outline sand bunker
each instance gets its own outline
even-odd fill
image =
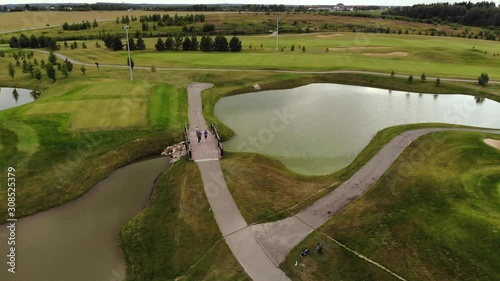
[[[392,52],[390,53],[363,53],[363,55],[368,56],[388,56],[397,57],[406,56],[409,54],[406,52]]]
[[[489,145],[498,149],[500,149],[500,140],[498,140],[486,138],[485,140],[484,138],[484,142]]]
[[[344,36],[344,34],[329,34],[327,35],[316,35],[317,38],[327,38],[331,37]]]
[[[335,51],[348,50],[352,50],[369,49],[383,49],[392,48],[390,47],[377,47],[363,46],[359,46],[357,47],[331,47],[330,46],[329,51]]]

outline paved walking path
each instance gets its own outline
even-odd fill
[[[413,141],[422,136],[431,132],[457,130],[464,131],[500,134],[500,130],[464,129],[438,128],[430,128],[409,131],[402,133],[394,138],[387,144],[370,160],[348,180],[340,186],[299,213],[293,216],[280,221],[251,226],[252,231],[257,240],[274,264],[278,265],[285,260],[286,257],[293,248],[313,231],[322,225],[349,203],[360,197],[364,193],[378,180],[400,155],[406,147],[410,145]]]
[[[192,159],[196,161],[196,160],[219,159],[220,152],[218,147],[218,143],[215,137],[211,133],[202,114],[201,91],[209,88],[213,86],[213,84],[205,83],[195,83],[187,85],[188,95],[188,113],[190,126],[189,131],[189,136],[192,153]],[[197,137],[195,131],[197,127],[203,134],[206,129],[209,133],[206,141],[203,135],[200,144],[197,143]]]
[[[201,144],[197,144],[196,135],[193,133],[196,127],[203,130],[207,127],[206,123],[202,114],[201,91],[213,86],[212,84],[200,83],[193,83],[188,85],[188,108],[190,127],[190,136],[193,158],[197,164],[201,173],[204,189],[215,218],[225,240],[234,255],[249,276],[256,281],[273,281],[290,280],[270,259],[259,245],[254,236],[247,223],[242,216],[230,192],[227,187],[218,158],[219,158],[217,149],[215,137],[211,134],[206,142],[203,138]]]

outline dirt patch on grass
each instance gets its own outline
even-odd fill
[[[386,56],[395,57],[399,57],[406,56],[409,54],[406,52],[393,52],[389,53],[363,53],[363,55],[368,56],[373,56],[388,57]]]
[[[500,140],[490,139],[491,138],[487,138],[483,140],[485,141],[484,142],[489,145],[498,149],[500,149]]]
[[[344,36],[344,34],[325,34],[323,35],[316,35],[317,38],[326,38],[333,37]]]
[[[355,47],[332,47],[328,48],[330,52],[331,51],[335,51],[350,50],[354,50],[371,49],[383,49],[392,48],[390,47],[384,47],[382,46],[378,47],[362,46],[359,46]]]

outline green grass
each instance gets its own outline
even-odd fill
[[[482,72],[487,72],[492,80],[500,76],[500,57],[492,56],[498,52],[495,41],[464,39],[460,38],[390,34],[340,33],[329,33],[342,36],[325,37],[325,34],[287,34],[280,36],[280,48],[284,46],[284,51],[275,51],[276,38],[266,36],[238,36],[243,43],[243,51],[238,53],[229,53],[170,51],[160,52],[154,51],[155,38],[146,38],[148,50],[131,52],[136,65],[149,67],[153,65],[160,67],[265,69],[302,70],[355,70],[378,71],[388,73],[394,70],[396,73],[417,76],[425,72],[427,76],[468,78],[475,79]],[[62,50],[58,52],[80,61],[90,63],[97,61],[101,63],[118,64],[126,64],[126,51],[113,52],[104,48],[96,48],[87,41],[88,49]],[[408,56],[368,56],[364,53],[384,53],[403,52]],[[383,49],[358,49],[361,47],[386,47]],[[346,48],[342,50],[324,51],[328,48]],[[299,45],[307,47],[304,53],[298,49]],[[291,45],[295,45],[295,51],[290,51]],[[259,48],[262,43],[263,49]]]
[[[500,219],[498,184],[500,171],[500,151],[483,143],[484,134],[460,132],[439,132],[424,136],[413,143],[375,185],[362,197],[347,207],[295,248],[288,259],[282,266],[296,280],[329,280],[336,279],[359,280],[391,280],[388,274],[340,248],[325,236],[333,237],[350,248],[378,262],[408,280],[495,280],[500,278],[500,272],[497,266],[500,261],[498,238]],[[300,249],[313,246],[318,241],[325,243],[325,255],[318,258],[316,254],[303,260],[307,267],[296,268],[294,264]]]
[[[183,126],[182,122],[186,122],[187,102],[187,94],[186,89],[164,84],[162,85],[158,85],[154,90],[149,102],[149,115],[150,125],[154,127],[157,126]],[[165,115],[164,112],[170,112],[170,115]]]
[[[221,162],[222,169],[229,189],[239,208],[244,218],[249,224],[285,218],[290,215],[292,210],[288,209],[300,203],[313,194],[327,188],[332,188],[338,185],[338,182],[332,182],[332,177],[309,177],[291,173],[280,163],[276,160],[254,154],[242,153],[228,153]],[[279,196],[280,200],[276,200]]]
[[[128,71],[124,69],[88,68],[86,75],[79,73],[75,64],[75,71],[67,78],[59,78],[55,84],[45,78],[39,82],[22,73],[18,67],[15,79],[8,77],[6,68],[0,68],[0,81],[4,86],[21,87],[42,90],[42,96],[36,103],[0,112],[0,121],[10,139],[2,139],[2,154],[1,163],[3,167],[14,166],[20,170],[20,182],[29,188],[25,189],[26,195],[17,199],[25,205],[19,215],[25,215],[64,203],[81,195],[115,168],[131,161],[138,157],[158,151],[164,146],[182,137],[182,126],[187,120],[186,112],[187,100],[182,89],[189,81],[210,82],[215,83],[215,87],[203,92],[204,114],[208,122],[216,122],[222,137],[226,139],[231,136],[231,131],[213,117],[213,107],[219,98],[228,95],[254,91],[252,85],[259,82],[263,90],[293,87],[316,82],[333,82],[423,92],[478,94],[498,100],[496,85],[478,87],[471,84],[443,82],[441,87],[436,87],[431,83],[416,83],[409,85],[402,79],[362,75],[324,75],[254,72],[236,72],[159,71],[153,74],[150,70],[135,69],[134,74],[135,82],[128,82]],[[123,123],[109,124],[98,129],[94,123],[75,123],[79,114],[90,114],[90,110],[102,103],[118,102],[136,98],[145,100],[142,108],[134,104],[123,103],[125,107],[106,109],[96,113],[91,118],[103,120],[102,116],[109,116],[106,111],[114,112],[119,109],[119,115],[110,117],[120,122],[120,114],[127,114],[127,108],[132,116],[141,116],[144,123],[140,126],[128,127],[127,120]],[[12,121],[20,122],[30,129],[29,139],[17,145],[19,133],[15,132],[19,126],[10,126]],[[83,106],[73,106],[74,111],[65,113],[47,114],[59,103],[71,106],[72,102]],[[43,114],[28,114],[39,106],[47,107],[47,112],[38,111]],[[124,154],[117,151],[126,150],[129,142],[134,142],[137,147]],[[152,105],[151,99],[161,101],[161,108]],[[15,150],[5,148],[9,142],[16,143]],[[35,54],[38,59],[47,59],[47,55]],[[6,62],[13,59],[7,57],[0,60]],[[169,83],[172,87],[156,87]],[[67,108],[59,108],[57,112],[64,112]],[[32,152],[17,153],[21,149]],[[139,149],[142,142],[147,148]],[[147,111],[136,112],[146,107]],[[107,157],[112,157],[114,161],[108,161]]]
[[[144,127],[147,123],[146,117],[147,105],[148,100],[143,98],[122,98],[118,99],[107,99],[76,101],[67,101],[44,103],[36,104],[24,114],[32,115],[49,114],[59,114],[70,113],[73,117],[71,121],[71,129],[76,130],[115,130],[121,128],[140,127]]]
[[[195,163],[182,160],[162,174],[156,184],[153,196],[147,209],[122,226],[120,240],[127,262],[127,280],[248,280],[243,270],[229,250],[222,237],[212,214],[209,210],[209,205],[204,192],[200,174]]]

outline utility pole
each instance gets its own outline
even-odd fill
[[[276,31],[276,50],[280,49],[279,48],[279,16],[277,16],[276,23],[277,28]]]
[[[133,81],[132,65],[131,58],[129,42],[129,38],[128,31],[129,27],[130,26],[126,25],[124,27],[126,31],[127,46],[128,52],[128,58],[130,74],[130,81]]]

